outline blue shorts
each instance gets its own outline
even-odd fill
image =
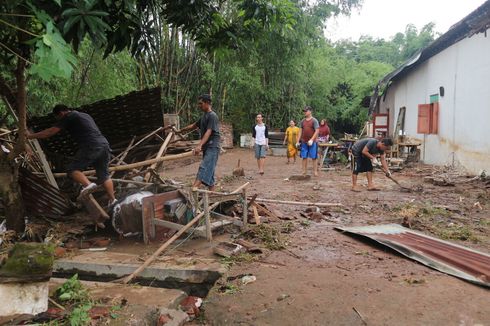
[[[220,148],[216,147],[211,147],[203,150],[203,158],[199,167],[196,179],[202,182],[205,186],[212,187],[215,183],[215,177],[214,179],[216,164],[217,164]]]
[[[310,146],[309,147],[307,143],[301,143],[300,152],[300,157],[304,159],[310,158],[313,159],[317,159],[318,157],[318,144],[315,142]]]
[[[255,157],[256,159],[265,158],[266,156],[266,145],[260,145],[256,144],[254,145],[255,153]]]

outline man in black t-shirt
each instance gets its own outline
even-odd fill
[[[203,156],[193,187],[196,188],[203,184],[209,188],[209,190],[214,190],[215,186],[215,170],[220,150],[220,141],[219,120],[217,114],[212,110],[211,103],[211,97],[207,94],[198,96],[198,107],[204,114],[198,121],[180,130],[180,133],[191,131],[196,129],[200,129],[200,141],[198,146],[194,150],[194,154],[198,155],[202,150]]]
[[[41,139],[48,138],[56,134],[62,130],[66,130],[76,142],[79,147],[74,160],[67,168],[68,175],[83,186],[79,198],[82,198],[89,194],[97,185],[89,181],[82,171],[91,166],[95,167],[97,178],[97,183],[102,184],[108,195],[109,199],[109,206],[113,205],[117,200],[115,199],[113,183],[110,177],[108,167],[110,159],[110,149],[108,141],[102,134],[90,115],[70,109],[63,105],[56,105],[53,109],[52,113],[56,116],[57,122],[55,126],[36,133],[27,134],[29,139]]]
[[[374,138],[367,138],[356,141],[352,148],[352,153],[354,157],[354,165],[352,173],[352,191],[360,191],[357,187],[357,175],[360,173],[367,172],[368,190],[380,190],[374,186],[372,176],[373,167],[372,162],[379,153],[383,170],[388,177],[391,175],[385,159],[385,151],[393,145],[393,141],[389,138],[385,138],[381,140],[378,140]]]

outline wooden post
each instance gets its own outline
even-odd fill
[[[155,206],[153,202],[151,202],[150,205],[150,238],[153,239],[155,238],[156,234],[156,229],[154,220],[155,218]]]
[[[248,208],[247,201],[246,188],[243,188],[242,193],[242,201],[243,211],[242,220],[243,224],[242,231],[246,231],[248,228],[247,224],[248,220]]]
[[[208,241],[211,241],[212,239],[212,233],[210,217],[209,204],[209,195],[206,193],[204,193],[203,202],[204,210],[204,214],[206,226],[206,237]]]

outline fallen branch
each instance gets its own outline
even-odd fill
[[[48,297],[49,302],[50,302],[54,305],[60,309],[64,311],[65,309],[66,311],[65,307],[64,307],[52,299]]]
[[[358,310],[354,307],[353,308],[353,309],[357,314],[360,318],[364,325],[367,325],[367,322],[366,321]]]

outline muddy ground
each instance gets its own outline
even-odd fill
[[[490,325],[490,291],[486,289],[431,269],[367,240],[346,235],[334,230],[335,225],[345,226],[400,223],[405,217],[416,230],[486,252],[490,252],[490,194],[482,181],[464,182],[451,187],[437,186],[424,182],[424,177],[435,172],[434,167],[418,164],[393,174],[405,186],[423,188],[422,192],[404,192],[381,173],[376,173],[375,182],[382,190],[377,192],[367,191],[365,177],[360,175],[361,193],[351,192],[350,171],[342,164],[335,165],[335,170],[325,171],[308,181],[287,181],[288,176],[301,173],[300,161],[287,166],[285,157],[268,157],[264,176],[259,175],[251,150],[235,149],[222,155],[218,163],[217,174],[222,188],[228,191],[250,180],[249,194],[257,193],[259,197],[285,200],[342,203],[344,208],[331,209],[327,219],[317,223],[300,216],[306,207],[278,205],[274,207],[294,220],[271,222],[269,226],[282,231],[281,238],[287,245],[287,250],[271,250],[260,257],[246,256],[224,261],[230,264],[229,272],[213,289],[205,300],[203,308],[204,313],[195,324],[224,325]],[[163,176],[191,183],[200,163],[189,161],[185,163],[174,163],[163,172]],[[212,256],[212,245],[204,240],[194,240],[181,246],[174,254]],[[230,175],[239,158],[246,177],[234,178]],[[253,274],[257,280],[242,286],[239,275]],[[229,232],[215,238],[215,242],[229,237]],[[132,247],[140,253],[141,246]],[[146,251],[151,252],[152,248],[145,247]]]

